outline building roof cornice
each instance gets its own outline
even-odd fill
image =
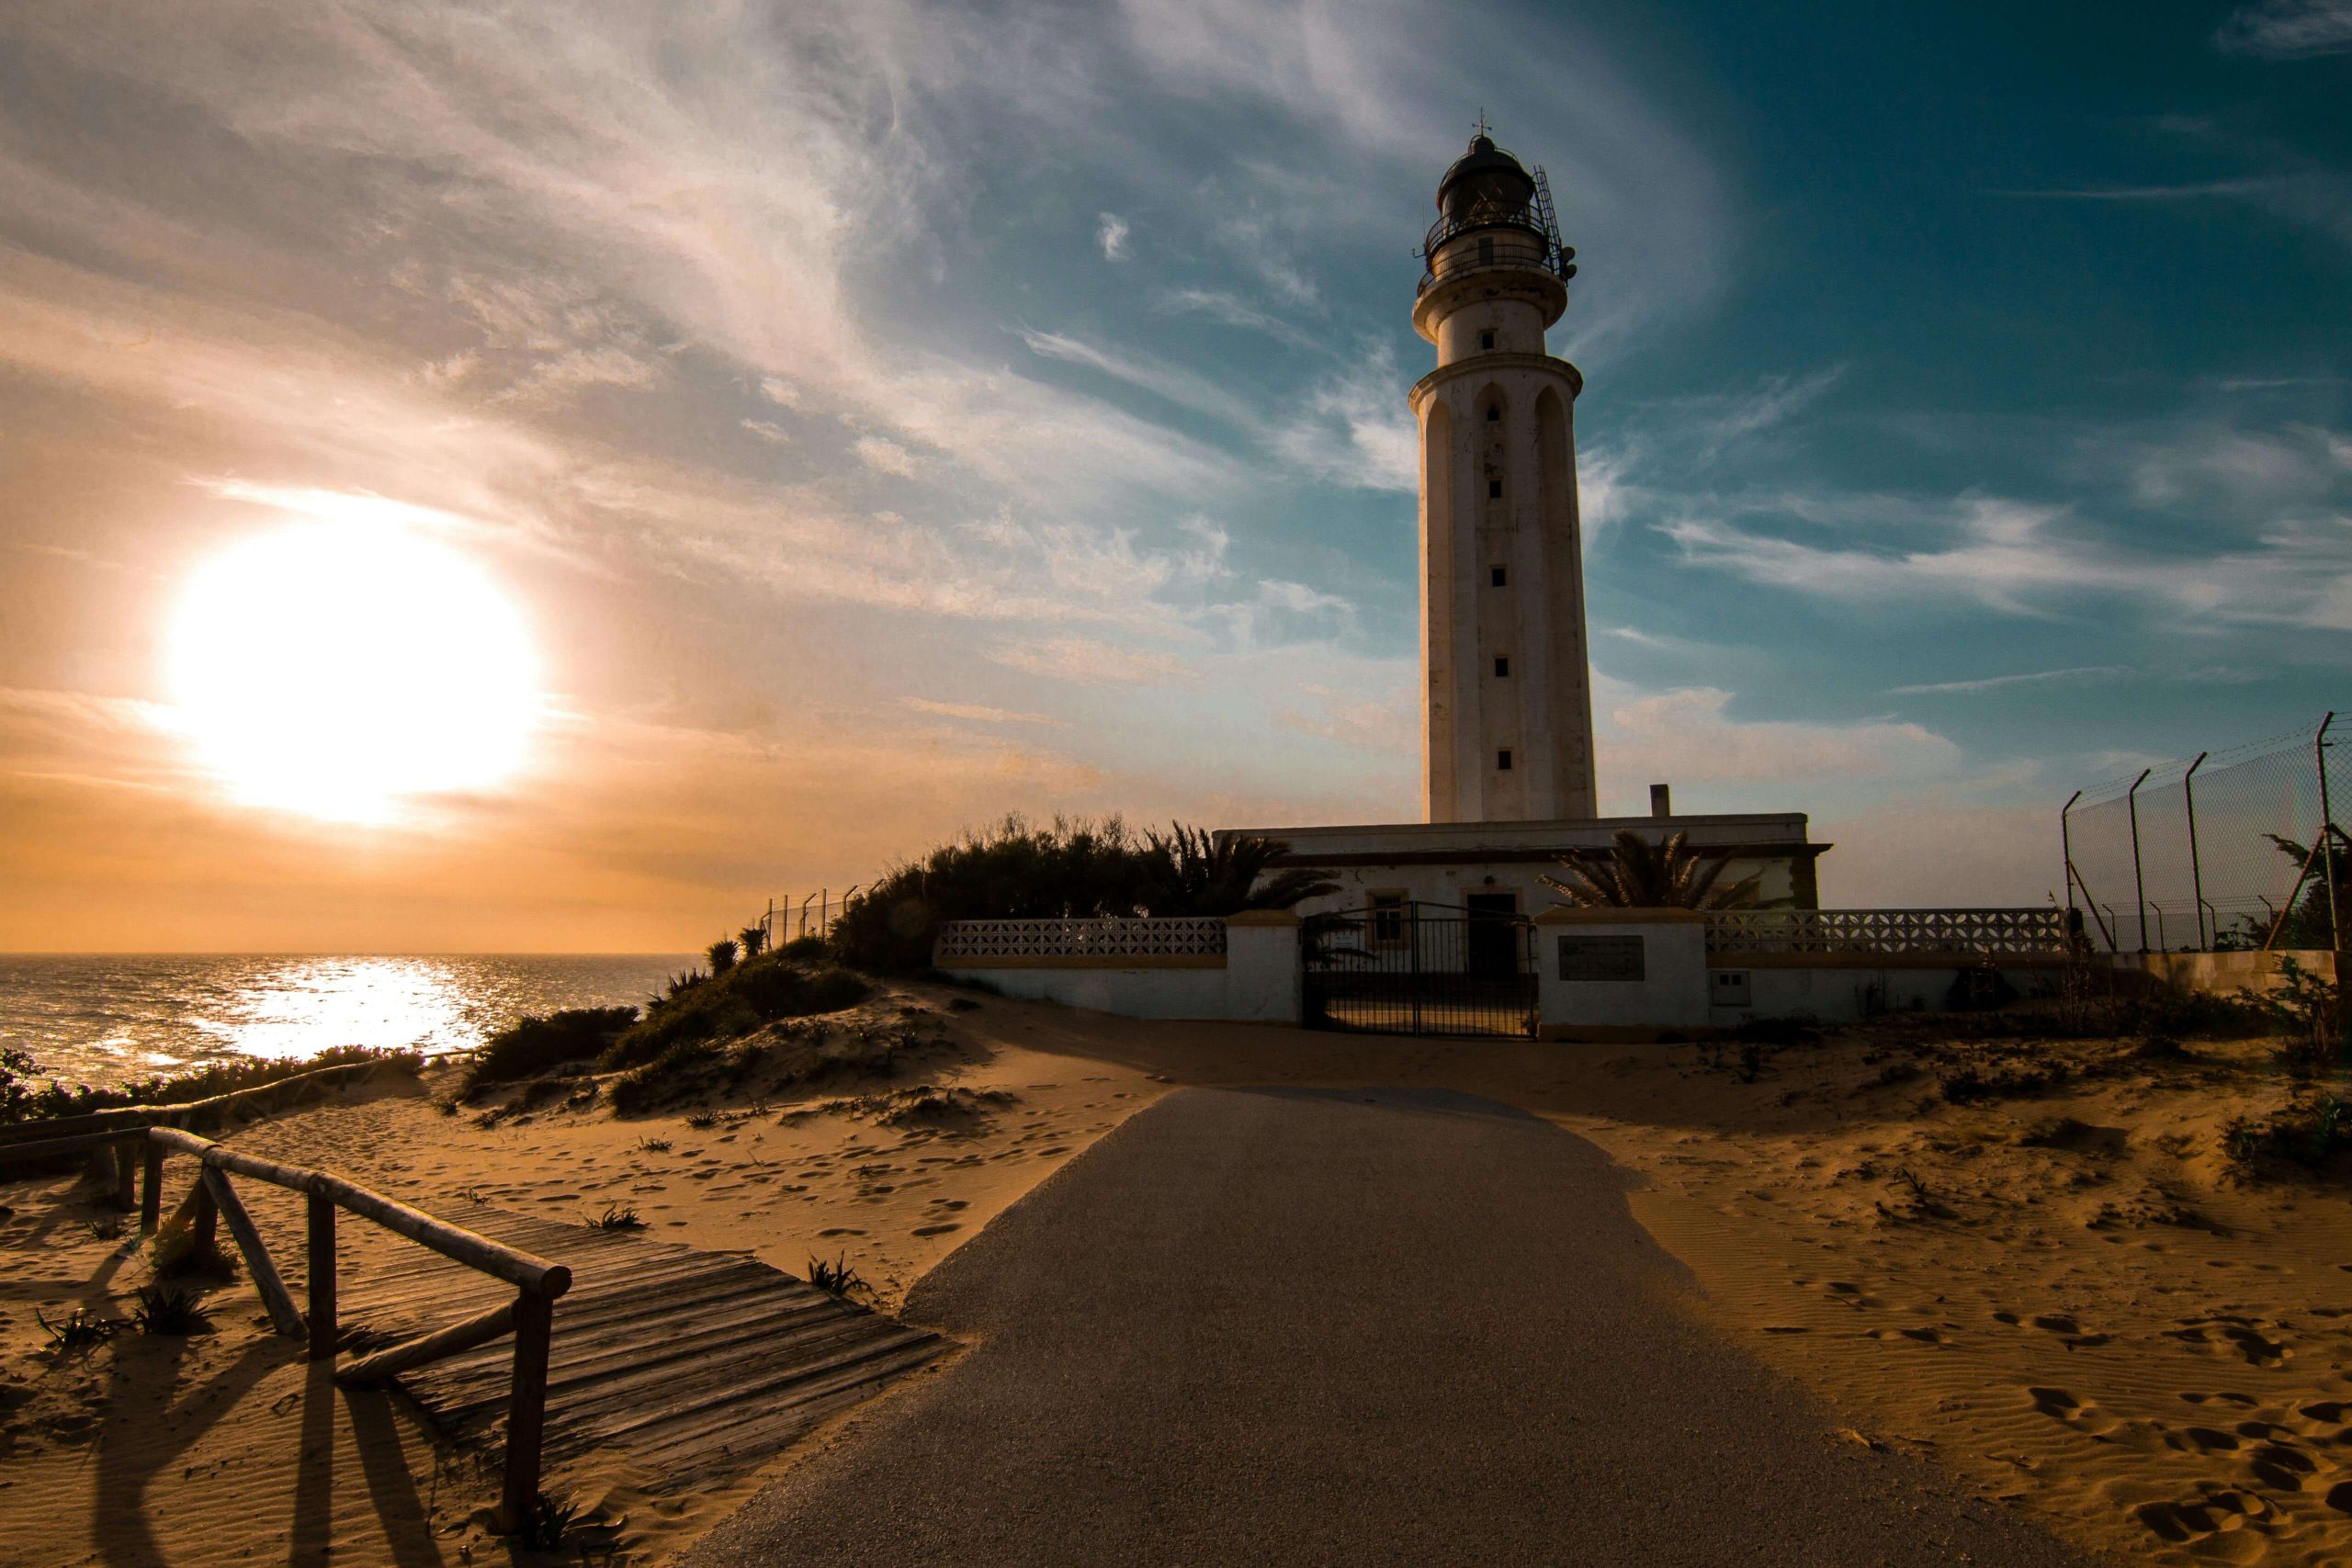
[[[1416,382],[1408,393],[1408,404],[1418,415],[1426,398],[1441,385],[1459,378],[1491,374],[1502,370],[1540,370],[1558,374],[1568,382],[1571,400],[1581,393],[1585,382],[1579,370],[1569,361],[1547,355],[1487,352],[1434,369]]]

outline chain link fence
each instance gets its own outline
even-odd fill
[[[2332,819],[2352,801],[2352,758],[2344,755],[2352,734],[2339,735],[2332,713],[2312,727],[2226,750],[2154,766],[2077,792],[2062,812],[2069,908],[2081,911],[2085,934],[2098,948],[2120,952],[2334,947],[2337,906],[2352,923],[2352,843]]]

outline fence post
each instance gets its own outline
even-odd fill
[[[536,1292],[525,1289],[516,1295],[514,1318],[514,1346],[502,1508],[508,1530],[524,1529],[533,1518],[539,1492],[552,1323],[552,1300]]]
[[[2201,750],[2185,773],[2183,781],[2194,897],[2193,909],[2197,919],[2199,951],[2211,950],[2204,924],[2205,902],[2202,893],[2201,869],[2193,789],[2193,777],[2210,753]],[[2211,940],[2218,942],[2218,928]]]
[[[161,1145],[149,1139],[143,1145],[143,1178],[141,1205],[141,1231],[142,1235],[153,1235],[160,1227],[162,1176],[164,1151]]]
[[[335,1354],[337,1337],[336,1269],[336,1212],[334,1201],[320,1192],[308,1193],[308,1359],[332,1360]]]
[[[2149,950],[2146,939],[2147,910],[2142,868],[2142,857],[2136,814],[2136,792],[2154,770],[2150,768],[2143,770],[2127,793],[2127,804],[2134,864],[2135,897],[2137,901],[2138,951],[2144,955]]]
[[[2066,908],[2071,910],[2075,906],[2075,874],[2071,854],[2071,844],[2069,815],[2075,804],[2080,800],[2083,790],[2077,789],[2061,809],[2062,857],[2064,863],[2064,887],[2066,894]]]
[[[2338,910],[2334,839],[2335,831],[2325,763],[2326,735],[2335,716],[2331,709],[2324,716],[2315,737],[2314,745],[2322,815],[2320,833],[2324,850],[2324,874],[2326,879],[2332,949],[2339,952],[2345,947]]]

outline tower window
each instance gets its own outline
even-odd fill
[[[1499,479],[1488,479],[1487,493],[1489,499],[1498,499],[1502,497],[1503,491],[1502,482]]]
[[[1490,585],[1498,588],[1507,586],[1507,569],[1502,566],[1495,566],[1490,569]]]
[[[1507,678],[1510,674],[1510,660],[1506,657],[1498,657],[1494,660],[1494,674],[1499,678]]]
[[[1492,351],[1496,345],[1496,334],[1492,330],[1481,332],[1479,335],[1479,346],[1481,350]],[[1490,410],[1490,418],[1495,416]]]
[[[1501,418],[1499,406],[1491,406],[1486,411],[1485,419],[1487,423],[1499,423]]]
[[[1511,771],[1513,763],[1512,753],[1508,748],[1498,750],[1496,766],[1498,771]]]

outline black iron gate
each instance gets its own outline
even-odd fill
[[[1301,927],[1304,1021],[1308,1027],[1358,1032],[1451,1035],[1532,1035],[1536,1032],[1537,995],[1533,924],[1509,909],[1453,907],[1399,901],[1356,910],[1309,915]]]

